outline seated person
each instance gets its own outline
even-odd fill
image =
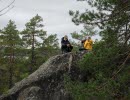
[[[70,43],[66,34],[61,40],[61,47],[62,53],[64,53],[71,52],[73,48],[73,47]]]
[[[91,51],[92,49],[93,42],[91,38],[92,37],[88,37],[88,39],[87,40],[83,42],[84,48],[80,48],[79,51],[86,50]]]
[[[88,37],[88,40],[86,42],[85,40],[84,47],[85,48],[89,51],[92,51],[93,42],[91,38],[92,37]]]

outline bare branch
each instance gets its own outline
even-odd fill
[[[16,0],[13,0],[10,4],[1,10],[0,11],[1,12],[5,10],[11,6],[15,1]]]
[[[10,11],[10,10],[14,8],[14,6],[13,6],[10,8],[5,12],[1,14],[0,15],[1,16],[5,14]]]
[[[16,1],[14,0],[9,4],[9,5],[4,8],[0,10],[0,14],[1,12],[2,14],[1,13],[0,16],[1,16],[5,14],[13,8],[15,7],[11,5]],[[2,0],[0,0],[0,1],[1,1]],[[11,8],[11,6],[12,6],[12,7]],[[6,12],[4,12],[4,11],[5,11]],[[2,13],[2,12],[3,12],[3,13]]]

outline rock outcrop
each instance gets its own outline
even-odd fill
[[[21,81],[15,84],[15,86],[7,92],[7,94],[2,95],[0,98],[0,100],[72,100],[72,99],[69,93],[65,90],[64,85],[64,74],[67,73],[72,73],[76,75],[77,73],[77,78],[78,76],[78,69],[76,73],[74,71],[76,71],[75,67],[76,62],[80,59],[80,56],[76,54],[68,53],[67,54],[59,55],[52,57],[45,63],[38,68],[40,69],[37,70],[29,76]]]

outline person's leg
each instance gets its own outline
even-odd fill
[[[67,46],[67,52],[70,52],[70,47]]]
[[[79,51],[87,50],[85,48],[79,48]]]
[[[69,45],[71,46],[67,47],[67,52],[71,52],[73,48],[73,46]]]
[[[71,52],[73,48],[73,47],[74,46],[69,47],[71,48]]]

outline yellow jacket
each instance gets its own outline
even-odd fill
[[[93,41],[90,39],[91,40],[86,40],[84,44],[84,48],[88,50],[92,50]]]

